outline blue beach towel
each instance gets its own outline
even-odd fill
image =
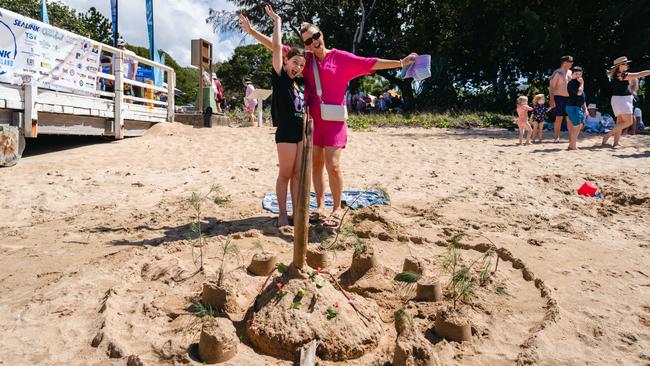
[[[373,205],[389,205],[390,201],[382,192],[376,191],[353,190],[343,191],[342,200],[343,202],[354,209],[361,207],[365,207]],[[279,213],[279,209],[276,195],[275,193],[267,192],[264,197],[262,205],[264,209],[273,213]],[[314,211],[317,209],[315,192],[310,192],[310,211]],[[332,195],[328,192],[325,196],[325,207],[331,209],[333,205]],[[287,211],[292,212],[293,210],[291,202],[291,194],[288,192],[287,203]]]

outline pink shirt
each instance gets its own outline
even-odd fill
[[[303,74],[305,81],[305,101],[307,106],[319,109],[319,99],[317,93],[312,63],[315,58],[320,76],[323,103],[344,105],[345,101],[345,93],[347,88],[348,82],[355,78],[373,73],[372,69],[377,62],[377,58],[360,57],[349,52],[331,48],[322,61],[318,60],[310,51],[305,51],[306,62]],[[290,50],[290,46],[284,46],[285,53]]]

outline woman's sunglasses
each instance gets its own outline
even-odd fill
[[[311,45],[314,41],[318,40],[321,36],[321,32],[318,32],[314,34],[309,38],[305,40],[304,39],[304,44],[307,46]]]

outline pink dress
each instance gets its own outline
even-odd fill
[[[315,58],[316,60],[321,82],[323,103],[345,105],[345,98],[348,82],[355,78],[373,73],[372,69],[377,62],[377,58],[360,57],[345,51],[334,49],[330,49],[322,61],[312,56],[312,52],[305,51],[306,62],[303,74],[305,82],[305,102],[314,121],[313,142],[315,146],[324,147],[334,147],[345,148],[347,141],[347,126],[346,122],[326,121],[321,119],[320,110],[320,101],[317,93],[312,63]],[[289,46],[284,46],[284,52],[289,50]]]
[[[528,112],[532,111],[534,109],[533,108],[525,104],[524,104],[517,106],[516,110],[518,115],[518,119],[516,121],[517,125],[521,125],[526,123],[528,120]]]

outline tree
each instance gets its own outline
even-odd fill
[[[112,45],[112,22],[97,11],[95,7],[91,7],[85,14],[80,14],[81,25],[84,30],[83,36],[84,35],[94,40],[105,44]]]
[[[217,73],[222,83],[224,90],[224,94],[242,100],[245,90],[243,84],[243,80],[247,77],[251,79],[254,85],[258,88],[271,89],[272,52],[261,45],[255,44],[251,45],[237,47],[231,59],[219,66]]]

